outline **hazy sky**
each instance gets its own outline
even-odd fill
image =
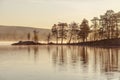
[[[26,26],[36,27],[45,28],[51,28],[51,26],[55,23],[61,22],[65,22],[69,23],[74,21],[80,23],[83,18],[87,18],[89,20],[95,16],[98,16],[105,13],[107,9],[112,9],[116,12],[119,12],[120,10],[120,0],[0,0],[0,25],[9,25]]]

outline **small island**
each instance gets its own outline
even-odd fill
[[[11,44],[14,45],[40,45],[42,43],[37,43],[33,41],[20,41],[16,43]]]
[[[31,40],[31,34],[29,33],[27,34],[27,38],[28,40],[21,41],[11,44],[14,45],[43,45],[45,43],[39,43],[38,40],[38,33],[35,29],[33,32],[33,40]]]

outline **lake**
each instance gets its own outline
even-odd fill
[[[37,46],[14,46],[2,45],[4,46],[0,46],[0,80],[120,80],[120,48],[103,48],[93,47],[73,46],[49,46],[45,45]]]

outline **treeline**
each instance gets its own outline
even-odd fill
[[[91,41],[101,40],[108,39],[119,38],[120,32],[119,28],[120,26],[120,12],[116,13],[112,10],[107,10],[105,14],[101,15],[100,14],[100,18],[95,17],[91,20],[92,24],[93,25],[89,25],[89,21],[87,19],[83,19],[81,23],[80,24],[75,22],[73,22],[69,24],[62,22],[57,23],[59,24],[54,24],[52,27],[51,32],[52,33],[48,35],[48,43],[49,43],[51,38],[54,38],[56,43],[57,44],[62,43],[60,44],[67,43],[77,43]]]

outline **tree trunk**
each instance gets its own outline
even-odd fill
[[[63,44],[63,39],[64,35],[63,30],[63,26],[62,28],[62,33],[61,44]]]
[[[72,35],[73,34],[71,34],[69,42],[69,45],[71,43]]]
[[[56,44],[58,44],[58,37],[56,37]]]
[[[83,42],[85,42],[85,38],[83,38]]]
[[[61,44],[63,44],[63,36],[61,39]]]

